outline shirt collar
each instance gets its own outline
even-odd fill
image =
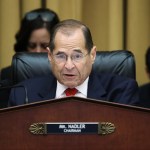
[[[88,84],[89,76],[82,84],[76,87],[77,90],[84,95],[87,96],[87,92]]]
[[[87,90],[88,86],[89,76],[82,84],[76,87],[75,88],[81,93],[87,97]],[[57,81],[56,97],[57,98],[61,97],[62,96],[64,92],[68,87],[67,87],[63,85]]]

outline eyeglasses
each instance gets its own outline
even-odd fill
[[[51,22],[54,18],[55,17],[54,14],[50,14],[45,12],[31,12],[33,13],[29,13],[26,15],[26,19],[30,21],[37,19],[39,17],[41,17],[42,20],[45,21]]]
[[[34,49],[38,47],[38,46],[43,49],[46,49],[49,45],[49,43],[38,43],[40,44],[36,43],[30,42],[28,44],[28,48]]]
[[[59,64],[60,63],[66,63],[66,61],[67,61],[69,56],[65,55],[67,54],[62,53],[60,54],[53,55],[53,58],[55,62]],[[82,53],[76,53],[70,56],[71,60],[75,63],[76,62],[80,62],[90,53],[85,54],[85,55]]]

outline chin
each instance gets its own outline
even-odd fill
[[[75,83],[64,83],[64,85],[70,88],[73,88],[77,86],[77,84]]]

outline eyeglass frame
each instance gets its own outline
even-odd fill
[[[82,54],[82,58],[79,60],[78,61],[74,59],[73,55],[69,56],[62,52],[63,53],[54,54],[56,55],[52,54],[52,59],[53,57],[54,62],[59,63],[57,64],[64,63],[65,64],[70,56],[72,62],[75,63],[80,62],[90,53],[88,52],[85,54],[84,54],[81,52],[75,53],[79,55],[80,54]],[[65,59],[64,60],[59,62],[56,60],[56,56],[60,56],[61,55],[65,56]]]

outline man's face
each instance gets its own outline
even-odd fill
[[[50,49],[48,52],[48,56],[51,63],[52,70],[58,81],[62,84],[68,87],[72,88],[82,84],[89,75],[91,71],[92,67],[92,65],[94,62],[96,54],[96,47],[94,46],[89,54],[88,51],[85,47],[85,40],[82,31],[79,29],[75,29],[77,30],[72,33],[74,34],[68,35],[61,33],[63,32],[58,31],[55,37],[55,48],[52,53],[51,53]]]

